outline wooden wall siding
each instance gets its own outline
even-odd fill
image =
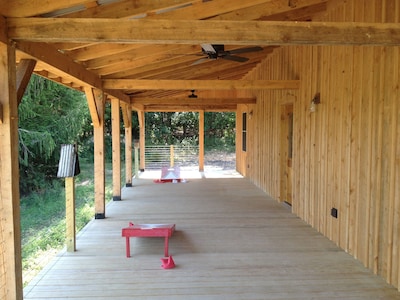
[[[400,51],[398,47],[299,46],[276,49],[248,78],[257,79],[301,79],[301,88],[297,91],[276,91],[252,92],[257,98],[257,105],[240,106],[238,116],[238,132],[240,132],[241,112],[254,112],[248,123],[248,146],[245,154],[238,149],[238,170],[246,174],[249,179],[276,199],[280,200],[279,163],[279,106],[285,102],[294,100],[293,212],[354,256],[366,266],[395,286],[400,288],[400,237],[400,93],[399,89]],[[400,22],[400,0],[349,0],[334,8],[320,20],[383,22]],[[309,111],[311,100],[318,91],[321,95],[321,103],[314,114]],[[331,217],[331,208],[338,208],[338,219]],[[238,133],[238,145],[241,145],[241,137]]]

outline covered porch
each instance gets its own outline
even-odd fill
[[[188,178],[186,183],[172,183],[158,184],[149,178],[133,179],[133,187],[122,189],[122,201],[112,201],[106,206],[107,218],[90,222],[78,236],[76,253],[61,252],[24,291],[24,299],[199,299],[400,299],[400,293],[357,261],[292,213],[290,207],[274,200],[245,178],[208,178],[207,174],[201,178]],[[131,238],[131,258],[125,257],[125,239],[121,237],[121,228],[126,227],[130,221],[137,223],[176,223],[176,230],[169,242],[169,252],[174,258],[176,265],[174,269],[165,270],[160,267],[164,242],[162,238]]]

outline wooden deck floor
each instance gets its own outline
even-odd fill
[[[134,188],[124,188],[122,195],[123,201],[113,202],[107,206],[107,219],[92,221],[80,234],[77,241],[78,250],[74,253],[61,253],[25,290],[25,299],[175,299],[230,299],[400,299],[400,293],[366,269],[357,261],[291,213],[289,208],[269,198],[261,191],[245,179],[214,179],[192,179],[185,183],[154,184],[150,179],[134,180]],[[170,240],[170,253],[176,262],[176,269],[162,270],[160,259],[163,255],[163,238],[131,238],[131,258],[125,257],[125,240],[121,236],[121,228],[127,226],[129,221],[140,223],[175,223],[177,230]]]

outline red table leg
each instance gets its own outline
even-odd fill
[[[126,256],[129,257],[130,257],[130,242],[129,237],[126,237]]]
[[[165,257],[168,257],[168,251],[169,243],[168,236],[166,236],[165,239],[165,252],[164,250]]]

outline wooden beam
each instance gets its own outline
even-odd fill
[[[146,112],[191,112],[195,111],[218,112],[233,112],[237,110],[237,105],[213,105],[215,106],[207,105],[193,104],[191,105],[178,105],[174,106],[170,105],[171,106],[163,105],[151,105],[145,106],[143,110]]]
[[[7,26],[6,19],[2,16],[0,14],[0,42],[7,44],[8,42],[7,30]]]
[[[101,89],[102,85],[100,78],[95,74],[87,70],[82,66],[73,61],[73,59],[61,53],[55,48],[48,44],[40,43],[18,42],[16,45],[17,49],[29,55],[38,59],[45,63],[54,67],[64,73],[79,80],[82,85],[90,85],[93,87]]]
[[[268,89],[298,89],[300,85],[300,80],[156,80],[134,79],[105,79],[103,85],[107,89],[117,89],[140,90],[193,90],[191,89],[202,90],[254,90],[258,89],[263,90]]]
[[[324,45],[367,45],[400,46],[400,23],[325,22],[262,21],[243,21],[183,20],[153,20],[141,19],[137,20],[105,19],[36,18],[9,18],[7,21],[9,38],[15,40],[23,40],[39,42],[92,42],[170,44],[178,43],[187,44],[199,44],[204,43],[246,45],[297,45],[301,44]]]
[[[25,59],[21,60],[17,67],[16,76],[17,101],[19,105],[25,92],[26,88],[29,83],[31,76],[36,64],[36,60],[30,59]]]
[[[138,104],[145,105],[190,105],[194,104],[199,105],[204,105],[208,106],[219,105],[219,106],[229,104],[227,105],[248,104],[256,104],[256,98],[196,98],[191,98],[185,97],[187,98],[133,98],[132,103],[136,105]]]
[[[43,62],[43,63],[51,66],[67,76],[75,79],[77,83],[83,86],[90,86],[97,89],[102,89],[102,81],[97,75],[89,71],[69,57],[61,53],[55,48],[48,44],[42,43],[17,42],[16,47],[21,51]],[[109,90],[110,91],[106,91],[110,96],[115,97],[124,102],[130,103],[130,98],[121,92]]]
[[[94,89],[93,89],[90,87],[85,87],[85,92],[89,110],[91,115],[92,123],[94,127],[98,127],[100,126],[100,122],[101,116],[99,116],[99,110],[97,106],[96,98],[94,94]]]

